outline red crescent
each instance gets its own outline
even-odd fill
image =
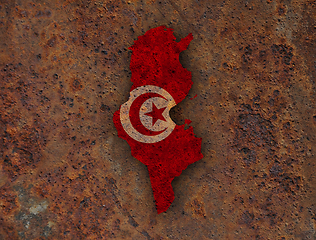
[[[140,109],[143,103],[147,100],[154,97],[159,97],[164,99],[167,100],[162,96],[156,93],[145,93],[136,98],[131,105],[129,113],[130,120],[133,127],[140,133],[144,135],[150,136],[154,136],[159,134],[165,131],[167,128],[161,131],[152,131],[148,129],[142,124],[140,119],[139,116]]]

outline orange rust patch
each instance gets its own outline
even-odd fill
[[[70,82],[70,86],[73,91],[80,91],[83,87],[81,80],[78,78],[73,78]]]
[[[256,1],[240,3],[236,1],[151,1],[150,5],[143,1],[48,1],[34,2],[5,0],[0,3],[0,172],[0,239],[102,239],[166,239],[170,238],[181,239],[313,239],[316,214],[315,181],[316,132],[315,55],[315,1]],[[165,214],[157,216],[146,167],[142,166],[131,156],[129,147],[117,137],[112,121],[112,114],[127,100],[130,87],[130,51],[126,49],[149,29],[161,25],[174,28],[178,40],[191,32],[195,38],[185,54],[180,56],[180,63],[192,73],[193,87],[189,94],[194,100],[186,99],[171,111],[171,117],[178,124],[184,124],[185,119],[190,119],[197,135],[203,139],[202,152],[205,158],[187,169],[173,183],[179,197]]]

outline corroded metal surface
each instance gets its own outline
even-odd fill
[[[41,1],[1,0],[0,5],[0,118],[1,149],[0,170],[0,239],[277,239],[315,239],[316,207],[315,147],[316,143],[315,48],[316,20],[316,1],[189,1]],[[173,28],[178,39],[193,33],[194,39],[187,50],[180,54],[180,61],[192,74],[193,86],[187,98],[173,109],[172,117],[177,124],[184,124],[184,119],[189,118],[197,136],[203,138],[202,147],[203,159],[191,165],[172,183],[176,198],[167,212],[157,215],[149,179],[146,167],[131,156],[129,147],[125,141],[118,138],[111,117],[121,104],[127,101],[131,85],[129,65],[130,53],[127,49],[137,37],[149,29],[161,25]]]

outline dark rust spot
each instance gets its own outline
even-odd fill
[[[8,187],[1,187],[0,190],[0,207],[1,217],[3,217],[11,213],[18,208],[17,197],[15,193]]]
[[[81,80],[79,78],[76,78],[72,79],[70,83],[71,85],[72,90],[75,91],[80,91],[83,87]]]
[[[50,17],[52,13],[51,12],[50,10],[43,10],[45,11],[40,10],[36,12],[35,17],[39,17],[37,18],[42,17]]]
[[[50,47],[54,47],[56,43],[57,37],[55,36],[51,37],[47,42],[47,46]]]
[[[192,204],[191,205],[193,213],[194,213],[194,215],[201,217],[206,218],[206,214],[205,212],[204,205],[200,200],[196,199],[192,202]]]
[[[286,15],[286,6],[283,4],[279,4],[277,7],[277,14],[280,16]]]
[[[242,224],[246,224],[248,227],[252,227],[253,220],[254,218],[254,214],[250,213],[247,209],[247,211],[245,211],[242,215],[240,219],[240,223]]]
[[[104,104],[102,104],[100,108],[101,111],[103,112],[110,111],[110,107]]]

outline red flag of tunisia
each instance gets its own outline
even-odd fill
[[[171,119],[169,115],[170,109],[183,100],[188,93],[192,85],[191,76],[191,72],[183,68],[179,60],[179,54],[186,49],[193,38],[192,33],[177,43],[173,34],[173,29],[161,26],[148,31],[142,36],[138,37],[133,46],[129,48],[132,52],[130,67],[132,74],[131,80],[133,84],[131,88],[129,101],[121,105],[120,110],[116,111],[113,117],[113,120],[118,132],[118,136],[127,141],[131,148],[131,152],[133,156],[147,166],[148,170],[158,213],[165,212],[174,200],[174,193],[171,184],[172,180],[191,164],[199,160],[204,156],[201,153],[201,138],[195,138],[192,126],[184,131],[184,125],[178,126]]]

